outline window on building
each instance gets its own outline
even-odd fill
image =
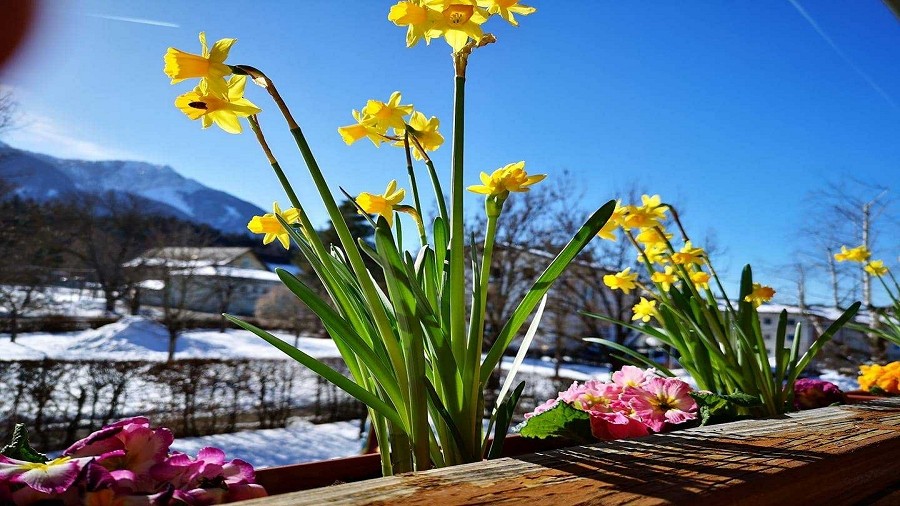
[[[767,318],[763,318],[763,323],[766,325],[771,325],[772,323],[772,318],[766,317]]]

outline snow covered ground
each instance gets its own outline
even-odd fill
[[[0,334],[0,361],[7,361],[49,358],[74,360],[81,359],[103,359],[116,361],[139,360],[163,361],[167,359],[168,334],[164,326],[142,316],[131,316],[97,329],[59,334],[41,333],[23,333],[18,336],[15,343],[10,342],[7,336]],[[176,358],[238,358],[289,359],[284,354],[251,332],[229,328],[224,334],[214,330],[190,330],[181,334],[176,343]],[[300,337],[298,347],[303,351],[317,358],[338,357],[339,353],[332,340],[327,339]],[[275,332],[276,336],[290,343],[294,341],[294,336]]]
[[[359,422],[339,422],[323,424],[313,424],[305,420],[293,419],[287,428],[279,429],[266,429],[191,438],[176,438],[171,449],[194,455],[202,448],[211,446],[223,449],[228,459],[237,458],[247,461],[256,468],[308,462],[358,455],[365,441],[359,437]]]

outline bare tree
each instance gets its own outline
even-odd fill
[[[152,221],[147,218],[141,200],[134,196],[117,194],[111,192],[101,195],[80,194],[75,201],[67,229],[71,234],[68,249],[69,253],[78,259],[83,266],[92,270],[105,298],[105,310],[109,313],[114,313],[116,303],[130,293],[135,293],[135,280],[131,274],[135,271],[126,267],[125,263],[149,247],[153,235],[157,233]]]
[[[839,182],[830,182],[823,189],[812,192],[807,196],[806,203],[811,212],[807,213],[807,222],[797,235],[803,244],[798,248],[797,257],[808,264],[810,268],[806,274],[810,281],[820,281],[829,288],[829,301],[835,307],[844,307],[853,299],[860,298],[867,307],[872,308],[871,280],[858,266],[838,263],[833,258],[841,245],[865,245],[871,250],[877,246],[879,237],[892,223],[887,214],[892,203],[886,187],[847,178]]]
[[[0,89],[0,135],[15,126],[16,120],[16,114],[18,105],[13,96],[11,91]]]
[[[62,256],[55,237],[55,229],[47,216],[55,215],[54,210],[26,201],[14,198],[6,200],[0,199],[0,305],[9,319],[11,330],[11,340],[16,341],[20,318],[43,308],[48,302],[46,287],[51,277],[51,270],[60,264]]]
[[[497,232],[497,242],[492,259],[490,291],[486,311],[485,347],[491,345],[517,303],[534,280],[579,228],[591,211],[606,200],[606,196],[595,201],[588,199],[570,177],[565,176],[536,187],[529,193],[512,195],[504,206]],[[589,245],[556,283],[550,292],[541,328],[552,337],[558,375],[564,352],[583,348],[582,337],[602,336],[625,345],[634,332],[581,313],[586,312],[603,314],[619,320],[628,320],[640,294],[608,289],[603,282],[603,275],[629,268],[641,274],[635,250],[625,237],[613,242],[597,238]],[[639,202],[641,193],[635,186],[618,194],[624,203]],[[469,228],[477,236],[485,220],[478,217]]]

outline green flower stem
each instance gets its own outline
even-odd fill
[[[409,133],[405,131],[404,138],[404,145],[407,165],[407,169],[411,187],[415,209],[419,216],[419,220],[416,220],[419,233],[421,247],[425,247],[428,243],[427,237],[422,220],[423,214],[415,175],[412,160],[409,141]],[[397,246],[402,248],[402,244]]]
[[[452,147],[451,190],[451,223],[449,266],[450,300],[450,342],[458,363],[464,363],[466,329],[465,270],[464,213],[463,208],[464,192],[464,124],[465,78],[458,75],[455,79],[454,98],[454,114]]]
[[[416,144],[418,151],[424,159],[429,173],[439,210],[439,215],[445,223],[449,223],[449,219],[444,192],[432,160],[428,155],[426,151],[416,137],[414,135],[411,140]],[[441,247],[445,247],[445,245],[441,245]]]
[[[449,338],[454,357],[459,364],[466,364],[467,342],[466,324],[465,257],[466,257],[464,223],[464,133],[465,77],[457,75],[455,79],[454,94],[454,110],[452,140],[451,195],[450,247],[449,262],[449,309],[450,313]],[[477,403],[468,395],[464,395],[456,400],[457,406],[449,406],[451,413],[455,412],[460,422],[465,422],[466,426],[460,427],[462,442],[461,454],[464,460],[471,461],[480,459],[480,442],[478,438],[479,427],[473,426],[481,421],[469,419]]]
[[[302,208],[300,202],[290,183],[273,154],[268,144],[262,131],[256,115],[252,115],[247,118],[251,128],[254,133],[256,138],[279,180],[293,207],[298,209]]]

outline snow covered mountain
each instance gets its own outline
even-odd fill
[[[77,193],[100,194],[110,192],[139,196],[148,202],[148,212],[168,215],[210,225],[224,232],[245,234],[247,221],[253,216],[264,212],[256,206],[224,192],[209,188],[195,180],[183,177],[170,167],[134,161],[90,161],[61,159],[17,149],[0,142],[0,180],[13,184],[16,193],[22,197],[43,202],[64,197],[68,194]]]

